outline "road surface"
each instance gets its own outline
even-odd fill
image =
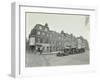
[[[37,67],[42,66],[50,66],[65,65],[78,65],[85,64],[89,64],[89,51],[86,51],[85,53],[70,55],[68,56],[58,57],[54,54],[49,55],[51,54],[46,54],[40,55],[39,53],[33,54],[35,53],[26,53],[25,60],[25,66],[28,67],[34,67],[39,66]]]

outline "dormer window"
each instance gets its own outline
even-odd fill
[[[45,31],[48,31],[48,28],[45,28]]]
[[[39,27],[40,31],[42,28],[40,25]]]

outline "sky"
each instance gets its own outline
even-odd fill
[[[90,28],[89,21],[89,16],[85,15],[81,15],[67,14],[55,14],[41,13],[28,13],[30,12],[26,13],[26,37],[28,38],[29,35],[31,30],[33,29],[36,24],[40,24],[45,25],[45,23],[49,23],[48,24],[49,29],[60,33],[62,29],[65,33],[72,34],[77,37],[82,36],[86,39],[87,39],[89,43],[90,40],[89,39]]]

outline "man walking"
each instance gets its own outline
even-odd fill
[[[40,54],[42,54],[43,48],[44,47],[40,47]]]

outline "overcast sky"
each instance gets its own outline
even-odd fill
[[[71,34],[71,33],[77,37],[80,36],[82,36],[89,41],[90,26],[89,25],[89,17],[84,15],[69,15],[65,14],[67,15],[57,14],[51,14],[37,13],[26,13],[26,37],[28,38],[30,32],[34,27],[36,24],[40,24],[45,25],[45,23],[48,23],[49,29],[60,33],[62,29],[63,31],[64,29],[64,32]]]

